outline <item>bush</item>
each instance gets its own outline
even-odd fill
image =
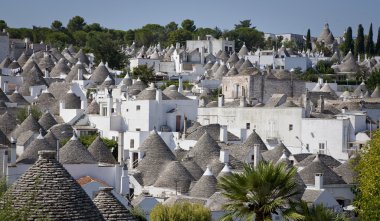
[[[156,205],[151,212],[150,217],[150,221],[211,221],[212,216],[210,210],[199,204],[192,204],[187,202],[185,203],[177,203],[171,206],[159,204]]]
[[[28,110],[30,107],[30,112],[35,119],[38,120],[42,116],[42,112],[40,110],[39,112],[39,108],[33,105],[31,106],[25,107],[18,110],[17,112],[17,116],[16,116],[18,124],[20,124],[29,116],[29,112]]]

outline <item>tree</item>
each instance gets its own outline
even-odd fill
[[[70,37],[64,33],[62,32],[54,32],[47,34],[45,41],[50,44],[54,47],[58,48],[62,48],[61,49],[70,42]]]
[[[196,27],[193,20],[187,19],[186,19],[182,21],[181,26],[184,30],[186,30],[190,32],[194,32],[196,29]]]
[[[263,221],[271,218],[271,214],[281,211],[285,218],[289,218],[298,219],[303,217],[295,211],[295,207],[290,206],[296,203],[294,197],[299,194],[299,188],[296,182],[295,177],[297,170],[293,167],[287,169],[286,165],[282,163],[276,165],[272,163],[266,164],[268,163],[261,162],[256,168],[251,165],[244,165],[244,169],[242,173],[235,173],[230,176],[221,177],[218,183],[223,195],[229,200],[223,207],[227,213],[224,218],[229,219],[235,218],[243,220],[252,220],[254,216],[256,221]]]
[[[372,133],[372,138],[369,142],[359,153],[359,162],[355,168],[358,173],[358,193],[355,200],[354,205],[356,205],[360,220],[380,220],[380,191],[379,193],[380,185],[380,129]]]
[[[377,40],[375,51],[376,56],[377,55],[380,55],[380,28],[379,26]]]
[[[244,42],[246,46],[249,50],[257,49],[258,47],[263,48],[265,44],[264,43],[264,33],[259,31],[255,29],[244,27],[242,27],[237,29],[226,32],[223,35],[224,38],[228,38],[232,40],[235,39],[236,45],[236,49],[239,50],[243,46]]]
[[[135,31],[133,30],[127,30],[129,31],[125,32],[124,37],[124,41],[127,45],[131,45],[134,42],[135,38]]]
[[[0,32],[4,31],[3,30],[8,28],[7,24],[4,20],[0,20]]]
[[[379,86],[380,84],[380,70],[374,70],[370,75],[367,80],[366,84],[367,86],[370,90],[374,90],[378,84]]]
[[[305,46],[306,48],[304,49],[309,50],[311,51],[312,49],[311,36],[310,29],[308,29],[306,38],[306,42]]]
[[[88,24],[83,27],[83,30],[86,32],[90,32],[95,31],[99,32],[103,31],[103,29],[99,23],[91,23],[93,24]]]
[[[178,24],[174,22],[172,22],[168,23],[165,27],[165,28],[168,33],[171,32],[176,31],[178,28]]]
[[[63,29],[62,24],[63,23],[57,20],[54,20],[51,25],[51,29],[55,31],[59,31]]]
[[[72,34],[73,38],[74,41],[76,46],[80,47],[84,47],[86,45],[87,39],[87,33],[84,31],[77,31]]]
[[[151,212],[150,216],[150,220],[155,221],[192,221],[192,220],[197,221],[212,221],[212,216],[210,210],[199,204],[193,204],[186,202],[184,203],[177,203],[171,206],[160,204],[156,205]]]
[[[334,74],[334,69],[331,68],[331,67],[333,64],[333,62],[328,60],[322,60],[318,61],[318,62],[316,66],[316,69],[319,73],[324,74]]]
[[[342,50],[344,55],[345,55],[350,51],[354,53],[355,52],[354,47],[354,42],[352,36],[352,28],[350,27],[348,27],[344,35],[345,40],[340,46],[341,52]]]
[[[71,18],[68,23],[67,28],[70,32],[74,32],[76,31],[83,30],[83,29],[86,24],[84,18],[83,18],[79,16],[74,16],[76,17]]]
[[[190,31],[183,29],[179,29],[177,30],[169,33],[168,42],[170,44],[171,44],[175,45],[177,42],[183,45],[185,44],[187,40],[191,40],[192,38],[192,33]]]
[[[360,24],[358,28],[357,39],[356,37],[355,46],[355,55],[358,56],[356,55],[361,55],[365,53],[364,36],[364,29],[362,25]]]
[[[368,37],[367,35],[366,41],[365,50],[368,55],[373,55],[374,53],[374,46],[373,37],[372,22],[369,29]]]
[[[32,105],[32,106],[22,108],[17,111],[16,117],[18,124],[20,124],[29,116],[29,112],[37,121],[42,116],[42,112],[40,111],[39,110],[37,106]]]
[[[253,26],[251,28],[251,24],[252,25],[251,20],[247,19],[247,20],[240,21],[240,22],[239,24],[235,24],[235,29],[244,28],[250,28],[254,29],[257,28]]]
[[[343,214],[339,213],[334,213],[334,211],[330,209],[323,206],[323,204],[313,205],[309,206],[306,202],[302,201],[299,205],[299,213],[303,215],[304,216],[303,221],[346,221],[348,220]]]
[[[139,65],[139,66],[134,68],[132,72],[132,75],[134,79],[140,78],[140,80],[146,84],[147,84],[154,81],[154,69],[151,67],[146,66],[148,65]]]

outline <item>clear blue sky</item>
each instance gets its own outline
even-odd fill
[[[355,36],[358,24],[363,24],[366,34],[371,21],[374,26],[374,38],[377,38],[377,30],[380,24],[380,1],[376,0],[316,0],[312,1],[308,0],[200,0],[107,0],[63,0],[59,1],[53,0],[5,0],[1,3],[0,12],[0,19],[6,20],[9,26],[14,27],[50,26],[52,20],[60,20],[65,26],[71,17],[78,15],[84,17],[87,23],[99,23],[105,27],[124,30],[137,28],[149,23],[156,23],[164,25],[172,21],[179,23],[186,18],[193,19],[197,27],[213,27],[217,26],[223,29],[232,29],[239,20],[250,19],[259,30],[272,33],[292,33],[305,34],[309,27],[313,36],[318,36],[325,22],[329,23],[334,36],[340,36],[347,26],[351,26]]]

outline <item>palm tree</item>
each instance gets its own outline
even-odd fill
[[[232,174],[231,176],[221,177],[219,181],[219,186],[223,194],[229,201],[223,206],[227,213],[224,217],[224,220],[230,220],[233,218],[238,218],[242,220],[253,220],[253,217],[257,221],[271,220],[271,214],[274,213],[281,212],[284,218],[296,220],[303,218],[303,216],[297,213],[294,206],[296,203],[295,197],[299,194],[299,189],[295,179],[296,169],[293,167],[288,168],[286,164],[282,163],[278,164],[268,163],[261,162],[256,168],[251,165],[244,165],[244,171],[241,173]]]
[[[314,205],[309,206],[306,202],[302,201],[299,205],[299,213],[300,213],[305,217],[301,220],[308,221],[346,221],[347,219],[343,214],[333,213],[335,212],[328,208],[323,206],[322,204]]]

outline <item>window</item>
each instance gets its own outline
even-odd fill
[[[292,131],[293,129],[293,125],[291,124],[289,124],[289,131]]]
[[[140,128],[136,128],[136,131],[141,131],[141,129]]]
[[[134,148],[134,139],[131,139],[130,142],[130,148]]]
[[[255,158],[253,154],[251,156],[251,162],[254,162],[254,158]]]
[[[140,105],[137,105],[136,108],[137,112],[138,111],[141,109]]]
[[[250,129],[250,123],[246,123],[246,129]]]
[[[306,144],[306,150],[310,151],[309,150],[309,144]]]
[[[126,109],[126,113],[127,112],[130,110]]]
[[[325,153],[325,143],[319,143],[319,153]]]
[[[114,113],[115,111],[115,109],[113,107],[111,110],[111,113]]]

